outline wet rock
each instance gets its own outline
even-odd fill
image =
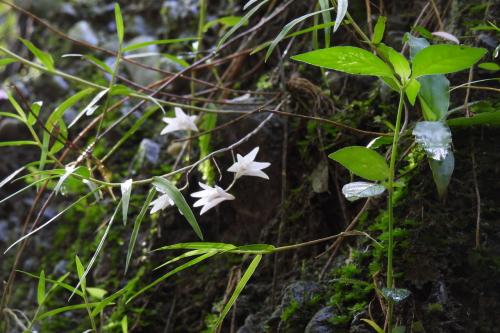
[[[84,21],[83,20],[78,22],[69,30],[68,35],[72,38],[88,43],[94,46],[98,44],[98,37],[89,23],[90,22]]]
[[[147,69],[138,66],[127,62],[125,65],[129,73],[132,80],[138,84],[145,86],[153,82],[157,81],[161,78],[160,73]],[[151,67],[157,67],[159,64],[159,56],[148,56],[146,57],[136,58],[132,59],[135,61]],[[159,53],[159,48],[155,45],[149,45],[149,46],[136,50],[127,53],[127,55],[130,55],[142,53]],[[127,46],[140,43],[147,42],[155,40],[155,38],[148,36],[138,36],[130,41]]]
[[[131,33],[131,34],[140,36],[141,35],[152,35],[154,32],[152,28],[146,21],[143,16],[137,15],[133,17],[131,24],[130,23],[127,29],[127,32]]]
[[[154,141],[147,139],[143,139],[140,144],[137,152],[132,161],[129,170],[135,173],[139,171],[146,162],[154,165],[158,162],[160,150],[160,145]]]
[[[332,326],[329,320],[334,316],[334,308],[330,306],[327,306],[318,311],[312,318],[306,326],[305,333],[334,333],[335,331]]]
[[[253,314],[250,314],[245,320],[244,325],[237,330],[237,333],[255,333],[264,332],[265,330],[264,324],[261,319],[257,316]]]
[[[20,121],[16,119],[10,118],[4,118],[0,123],[0,141],[9,141],[22,140],[26,140],[30,138],[30,134],[25,124]]]

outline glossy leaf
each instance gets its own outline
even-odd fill
[[[378,47],[379,51],[383,54],[393,67],[395,72],[397,73],[402,80],[406,80],[410,76],[411,72],[410,65],[406,58],[401,54],[392,48],[382,43]]]
[[[124,28],[123,19],[120,7],[118,3],[115,3],[114,9],[115,13],[115,20],[118,38],[121,45],[123,43],[124,35]]]
[[[186,219],[193,229],[198,237],[203,240],[203,234],[193,213],[182,194],[172,183],[165,179],[160,177],[153,177],[153,185],[163,190],[174,202],[176,206],[182,214]]]
[[[490,62],[486,62],[478,65],[479,68],[490,71],[496,71],[500,70],[500,65],[496,63]]]
[[[491,112],[487,112],[479,113],[471,117],[461,117],[447,120],[447,124],[452,127],[465,127],[481,125],[485,125],[500,126],[500,111],[493,111]]]
[[[429,162],[438,193],[439,197],[442,198],[445,194],[453,173],[455,164],[455,160],[453,152],[450,150],[447,154],[444,160],[438,161],[433,159],[429,159]]]
[[[440,74],[444,74],[456,72],[469,68],[482,58],[487,51],[486,49],[454,45],[431,45],[417,53],[413,60],[413,77],[417,78],[425,75]]]
[[[381,194],[385,191],[385,187],[381,185],[373,183],[365,182],[353,182],[347,184],[342,187],[342,192],[346,199],[350,201],[355,201],[361,198],[365,198],[377,196]]]
[[[449,108],[450,99],[449,84],[449,80],[443,75],[428,75],[417,79],[420,84],[419,99],[425,120],[430,121],[439,121],[445,119]]]
[[[371,149],[360,146],[351,146],[339,150],[329,155],[330,158],[340,163],[350,171],[356,175],[369,180],[376,181],[382,181],[388,178],[389,174],[389,168],[384,158],[379,154]]]
[[[340,46],[329,48],[316,50],[291,57],[294,60],[304,62],[316,66],[352,74],[378,76],[393,78],[393,73],[390,67],[382,60],[368,51],[360,48],[349,46]]]
[[[417,96],[421,88],[421,85],[417,79],[412,78],[406,87],[405,92],[408,99],[411,105],[414,105],[416,101]]]

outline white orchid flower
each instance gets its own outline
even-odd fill
[[[196,192],[190,195],[195,198],[201,198],[193,204],[194,207],[198,207],[203,206],[201,210],[200,215],[204,214],[207,211],[216,206],[220,203],[226,200],[234,200],[235,198],[234,196],[227,192],[219,186],[215,185],[215,187],[211,187],[208,185],[202,183],[198,183],[203,190]]]
[[[266,162],[256,162],[254,161],[259,150],[259,147],[255,147],[251,152],[244,156],[237,154],[237,161],[227,171],[236,173],[236,179],[242,176],[251,176],[260,177],[265,179],[269,179],[268,175],[261,170],[266,168],[270,166],[270,163]]]
[[[163,194],[159,196],[159,197],[150,203],[150,206],[153,206],[149,214],[153,214],[161,210],[163,210],[170,206],[174,206],[174,202],[164,191],[157,187],[156,190],[161,193]]]
[[[181,108],[175,106],[175,118],[170,118],[164,117],[162,120],[168,125],[161,131],[160,135],[164,135],[168,133],[182,130],[186,130],[199,131],[195,123],[197,116],[190,116],[185,113]]]

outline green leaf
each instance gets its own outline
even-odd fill
[[[218,24],[220,24],[224,26],[225,27],[230,27],[234,26],[239,23],[242,18],[243,17],[237,16],[228,16],[220,18],[208,22],[204,24],[203,30],[204,34],[206,32],[212,27]],[[245,25],[249,23],[247,21],[247,23]]]
[[[143,293],[169,277],[174,275],[181,271],[199,263],[200,262],[207,259],[216,254],[217,254],[217,251],[211,251],[200,256],[178,267],[157,279],[153,282],[142,289],[140,290],[128,299],[126,303],[128,303],[139,295]]]
[[[443,198],[445,194],[453,173],[455,164],[455,160],[453,152],[450,150],[444,160],[440,161],[435,160],[431,158],[428,159],[436,186],[438,193],[439,197]]]
[[[155,267],[154,270],[160,269],[161,268],[178,261],[182,259],[190,257],[195,256],[201,255],[210,251],[205,250],[201,249],[202,250],[194,250],[188,251],[184,253],[165,262],[159,266]]]
[[[271,43],[266,53],[265,58],[266,62],[273,51],[280,42],[284,39],[291,29],[301,22],[307,19],[308,18],[324,12],[332,10],[332,8],[327,8],[322,10],[307,14],[293,20],[284,26],[283,28],[278,35]]]
[[[127,287],[126,287],[107,297],[99,302],[91,312],[91,316],[94,317],[98,315],[105,307],[111,304],[116,299],[121,296],[127,291]]]
[[[500,65],[496,64],[498,63],[489,62],[485,62],[478,65],[479,68],[484,69],[490,71],[496,71],[500,70]]]
[[[121,44],[123,43],[124,35],[124,28],[123,19],[120,7],[118,3],[115,3],[114,9],[115,13],[115,18],[117,33],[120,45]]]
[[[128,212],[129,205],[130,201],[130,197],[132,192],[132,184],[133,180],[132,179],[128,179],[123,183],[121,184],[122,202],[122,216],[124,225],[126,225]]]
[[[135,244],[137,239],[140,226],[142,222],[150,204],[156,192],[153,187],[149,192],[139,214],[135,220],[133,230],[130,239],[127,252],[126,259],[125,274],[127,273],[131,258]]]
[[[404,82],[407,80],[411,73],[410,65],[405,57],[401,54],[392,48],[382,43],[378,47],[379,50],[384,56],[391,64],[393,66],[394,70]]]
[[[270,0],[265,0],[260,3],[254,7],[247,13],[242,17],[240,21],[236,24],[222,37],[217,46],[217,50],[218,49],[225,43],[227,39],[235,33],[241,26],[245,25],[254,14],[265,4]]]
[[[135,50],[146,47],[152,45],[163,45],[172,44],[190,41],[197,40],[199,39],[196,37],[186,37],[188,38],[170,39],[160,40],[156,40],[144,42],[142,42],[130,45],[124,48],[123,47],[123,52],[127,52]]]
[[[408,98],[408,99],[412,106],[414,105],[416,101],[417,95],[420,91],[421,85],[417,79],[412,78],[409,82],[406,87],[405,92]]]
[[[8,96],[9,101],[13,107],[16,112],[17,112],[19,116],[22,120],[22,122],[26,123],[27,121],[26,115],[24,111],[21,107],[17,102],[15,98],[9,93],[7,93],[7,98]]]
[[[80,260],[78,256],[76,254],[75,259],[75,261],[77,270],[77,274],[80,281],[80,284],[82,288],[82,290],[86,290],[86,280],[84,276],[83,278],[84,270],[85,272],[84,267]],[[76,287],[75,289],[77,289]]]
[[[248,245],[240,246],[234,249],[229,251],[229,252],[234,253],[255,254],[264,254],[273,253],[276,248],[272,245],[266,244],[252,244]]]
[[[66,283],[62,282],[67,275],[68,277],[68,273],[65,275],[57,280],[46,278],[45,279],[46,282],[52,283],[57,286],[61,287],[78,295],[82,298],[83,294],[81,291],[77,290],[72,286]],[[21,273],[36,279],[37,279],[41,278],[38,276],[24,271],[18,270],[18,272],[22,272]]]
[[[351,146],[339,150],[329,155],[329,158],[333,159],[341,164],[354,174],[366,179],[374,181],[382,181],[388,178],[389,174],[389,168],[384,158],[376,152],[368,148],[360,146]]]
[[[448,111],[450,99],[449,80],[443,75],[430,75],[418,78],[421,86],[419,93],[419,99],[425,120],[432,121],[437,121],[445,119]]]
[[[4,66],[8,65],[17,61],[15,58],[1,58],[0,61],[0,66]]]
[[[378,333],[384,333],[384,330],[377,324],[373,321],[368,319],[362,319],[360,320],[366,323],[370,326]]]
[[[384,16],[379,16],[377,20],[376,24],[374,28],[374,33],[372,37],[372,43],[375,44],[379,44],[382,40],[384,35],[387,18]]]
[[[165,246],[157,249],[154,251],[165,250],[185,249],[194,250],[220,251],[227,251],[232,250],[238,248],[234,245],[225,243],[205,242],[189,242],[187,243],[181,243]]]
[[[325,25],[332,23],[331,13],[327,10],[329,7],[329,0],[318,0],[321,10],[323,10],[322,15],[323,21]],[[325,27],[324,30],[325,43],[325,47],[330,47],[331,41],[331,30],[329,27]]]
[[[122,318],[121,323],[122,333],[128,333],[128,320],[126,315]]]
[[[39,113],[43,104],[43,102],[39,101],[37,102],[36,102],[31,105],[31,110],[28,115],[27,120],[28,125],[33,126],[36,122],[37,119],[39,115]]]
[[[416,54],[413,60],[413,77],[417,78],[426,75],[451,73],[463,70],[469,68],[482,58],[487,51],[486,49],[454,45],[432,45],[425,48]]]
[[[189,67],[189,63],[187,62],[183,59],[173,55],[169,54],[162,54],[162,56],[171,61],[179,65],[183,68],[185,68]]]
[[[231,297],[224,307],[219,317],[213,330],[215,333],[220,326],[221,326],[223,321],[236,301],[239,296],[258,266],[262,258],[262,255],[256,255],[248,267],[241,279],[238,283]]]
[[[330,48],[322,49],[309,52],[298,55],[292,57],[293,60],[304,62],[316,66],[352,74],[377,76],[393,78],[393,73],[390,67],[382,60],[370,52],[360,48],[348,46],[339,46]]]
[[[153,185],[162,190],[166,193],[175,204],[179,210],[181,212],[193,229],[198,237],[203,240],[203,235],[195,217],[191,209],[184,198],[182,194],[172,183],[165,179],[160,177],[153,177]]]
[[[39,277],[37,291],[37,301],[39,306],[41,306],[43,304],[45,297],[45,288],[46,290],[45,281],[45,274],[43,270],[42,270]]]
[[[451,127],[465,127],[481,125],[485,125],[500,126],[500,111],[494,111],[492,112],[487,112],[479,113],[471,117],[461,117],[447,120],[448,125]]]
[[[84,55],[83,57],[89,61],[89,62],[93,63],[99,67],[100,67],[109,74],[113,75],[113,70],[109,65],[97,58],[91,55]]]
[[[20,146],[27,145],[33,145],[37,146],[38,144],[37,142],[33,141],[26,140],[22,140],[20,141],[0,141],[0,147]]]
[[[92,297],[98,300],[102,300],[107,293],[109,293],[105,290],[100,288],[91,287],[87,287],[86,290],[87,293]]]
[[[51,55],[50,54],[43,51],[38,48],[32,43],[29,41],[22,38],[18,38],[46,68],[50,71],[54,71],[55,69],[54,65],[54,61]]]
[[[90,307],[94,307],[100,303],[94,302],[94,303],[80,304],[61,307],[53,310],[48,311],[38,316],[37,319],[41,321],[42,320],[51,317],[60,313],[76,310],[81,310],[86,309]]]

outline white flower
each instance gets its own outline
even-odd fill
[[[163,191],[159,188],[157,186],[156,190],[161,193],[163,194],[149,204],[151,205],[149,206],[153,206],[149,214],[153,214],[170,206],[174,206],[174,201]]]
[[[254,161],[259,150],[259,147],[255,147],[251,152],[244,156],[237,154],[237,161],[227,171],[236,173],[236,179],[242,176],[251,176],[260,177],[266,179],[270,178],[261,170],[270,166],[270,163],[266,162],[256,162]]]
[[[163,135],[171,132],[183,130],[187,130],[198,131],[198,129],[194,121],[196,120],[197,116],[189,116],[185,114],[181,108],[175,106],[175,118],[168,118],[166,117],[162,119],[167,125],[161,132],[160,134]]]
[[[203,190],[196,192],[191,194],[192,197],[201,198],[192,205],[195,207],[203,206],[201,210],[200,215],[204,214],[205,212],[214,207],[223,201],[228,200],[234,200],[235,198],[234,196],[228,193],[218,186],[212,187],[202,183],[198,183]]]

